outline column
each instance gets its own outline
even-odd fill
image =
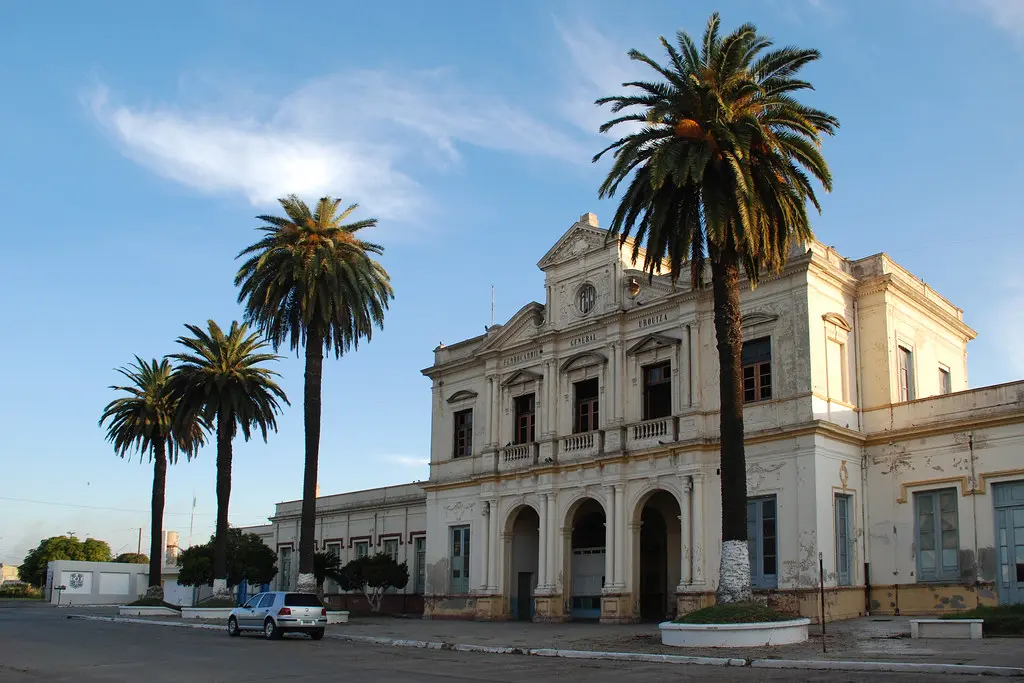
[[[691,500],[692,479],[687,476],[683,478],[682,493],[682,500],[680,506],[680,581],[676,591],[681,593],[692,580],[692,553]]]
[[[625,554],[629,550],[628,537],[621,535],[626,529],[624,511],[624,484],[615,484],[614,513],[614,521],[616,532],[616,536],[623,541],[616,543],[616,551],[614,561],[614,574],[616,585],[619,589],[625,588],[625,577],[624,564]]]
[[[490,571],[488,575],[487,586],[492,593],[497,591],[498,587],[498,576],[501,569],[501,547],[499,531],[499,499],[493,499],[490,503],[490,530],[489,534],[490,542]]]
[[[479,584],[480,588],[486,590],[490,573],[490,556],[491,550],[490,525],[490,519],[494,512],[491,508],[489,501],[484,501],[483,540],[483,547],[481,580]]]
[[[547,555],[546,559],[548,583],[549,588],[553,591],[557,588],[557,574],[555,565],[556,561],[556,546],[555,541],[558,536],[560,525],[556,519],[555,500],[555,493],[549,493],[546,497],[546,513],[548,520]]]
[[[677,345],[677,360],[678,376],[677,389],[674,393],[677,401],[673,412],[678,411],[691,404],[690,397],[690,377],[689,348],[689,325],[682,325],[682,342]]]
[[[498,384],[494,376],[490,380],[490,416],[489,425],[490,441],[494,448],[500,447],[499,439],[500,414],[500,398],[501,388]]]
[[[614,568],[614,560],[616,553],[616,527],[614,521],[614,509],[615,505],[616,491],[614,486],[607,486],[609,506],[612,511],[610,515],[606,514],[606,552],[605,575],[605,589],[609,592],[616,583],[616,578]]]
[[[692,476],[692,486],[691,503],[692,507],[691,548],[692,583],[700,585],[705,584],[705,564],[706,558],[704,538],[703,501],[704,476],[700,473]]]
[[[547,502],[548,493],[540,493],[539,516],[538,563],[537,593],[547,593],[549,584],[547,569],[547,537],[550,533],[548,521]]]
[[[611,400],[609,401],[610,413],[606,419],[606,424],[615,424],[621,413],[621,405],[623,388],[620,379],[619,366],[617,349],[618,345],[614,343],[611,346],[611,360],[609,390],[611,394]]]

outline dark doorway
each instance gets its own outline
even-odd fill
[[[517,608],[516,613],[519,621],[531,621],[533,616],[532,599],[532,573],[528,572],[519,572],[518,577]]]
[[[666,542],[666,523],[661,513],[654,508],[645,507],[642,513],[640,568],[641,618],[645,621],[661,620],[665,618],[667,561]]]

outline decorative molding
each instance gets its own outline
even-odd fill
[[[824,322],[835,325],[839,328],[847,332],[849,332],[852,328],[848,321],[840,314],[836,313],[827,313],[822,316]]]
[[[543,377],[541,374],[527,370],[518,370],[500,383],[503,388],[517,384],[538,381],[542,381]]]
[[[537,265],[541,270],[545,270],[551,266],[578,258],[583,254],[601,250],[608,246],[617,244],[618,240],[613,237],[609,237],[607,231],[577,222],[555,243],[541,259]]]
[[[965,497],[973,494],[976,492],[970,489],[969,481],[967,476],[961,476],[957,477],[951,477],[928,480],[924,480],[900,483],[899,496],[896,500],[896,504],[904,504],[908,502],[908,489],[926,486],[937,486],[943,484],[960,484],[961,496]]]
[[[600,353],[592,351],[586,351],[574,355],[562,363],[559,370],[563,373],[572,370],[599,364],[607,364],[608,358]]]
[[[356,536],[350,537],[349,541],[348,548],[353,548],[357,542],[362,542],[364,541],[368,543],[368,547],[373,547],[373,535],[365,535],[363,536]]]
[[[387,533],[382,533],[378,535],[377,540],[376,546],[381,547],[384,540],[394,539],[398,540],[400,545],[403,545],[402,532],[389,532]]]
[[[625,351],[627,356],[634,355],[641,352],[658,348],[675,346],[681,344],[681,339],[659,334],[649,334]]]
[[[989,479],[1016,476],[1024,476],[1024,469],[1012,469],[1010,470],[1003,470],[981,473],[979,476],[979,481],[974,493],[982,495],[986,493],[986,485]]]
[[[412,545],[415,537],[426,537],[427,533],[425,530],[421,530],[417,531],[410,531],[408,535],[408,539],[407,544]]]
[[[478,398],[478,393],[471,390],[458,390],[447,399],[447,403],[451,404],[466,400]]]
[[[742,328],[747,328],[774,322],[780,317],[778,315],[761,312],[752,312],[742,316],[741,324]]]

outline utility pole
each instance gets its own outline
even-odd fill
[[[141,550],[142,536],[143,528],[140,527],[139,530],[138,543],[138,547],[137,554],[141,554]]]

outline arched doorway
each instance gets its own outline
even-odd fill
[[[571,514],[570,567],[570,606],[572,618],[576,620],[599,619],[601,615],[601,596],[605,578],[606,534],[605,524],[606,520],[604,508],[594,499],[585,499],[579,503]]]
[[[681,559],[680,507],[675,497],[667,491],[657,490],[641,502],[639,512],[640,522],[639,545],[639,573],[638,587],[640,616],[643,621],[659,621],[674,615],[676,611],[675,590],[680,581]]]
[[[539,528],[540,520],[537,511],[529,506],[522,506],[510,515],[506,530],[510,537],[507,556],[506,580],[509,614],[513,620],[532,621],[534,614],[534,594],[537,588],[539,560]]]

